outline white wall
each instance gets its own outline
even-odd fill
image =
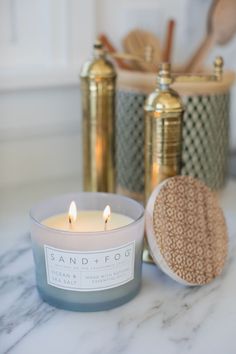
[[[35,89],[30,91],[26,90],[14,91],[0,94],[0,186],[11,184],[17,184],[69,176],[76,175],[80,176],[81,166],[81,122],[79,85],[71,87],[61,88]]]
[[[20,184],[47,179],[63,178],[69,176],[81,176],[81,122],[79,80],[79,72],[82,62],[88,57],[91,46],[95,36],[95,0],[44,0],[40,1],[22,0],[1,0],[0,5],[0,187],[16,184]]]

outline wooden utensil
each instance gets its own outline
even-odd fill
[[[162,61],[165,62],[170,62],[171,64],[171,57],[173,45],[174,32],[175,26],[175,21],[173,20],[169,20],[168,22],[165,43],[162,56]]]
[[[194,55],[190,60],[186,66],[185,71],[190,72],[197,71],[201,69],[205,59],[212,48],[215,44],[224,45],[230,41],[236,31],[236,0],[215,0],[213,3],[208,15],[207,35],[202,43]]]
[[[123,41],[123,45],[126,52],[145,59],[147,60],[143,62],[135,62],[133,65],[137,68],[144,71],[149,71],[156,72],[161,59],[160,43],[159,40],[153,33],[138,29],[136,29],[128,33],[128,35],[124,37]]]
[[[112,54],[117,52],[115,48],[111,42],[105,34],[100,34],[99,37],[99,39],[107,51]],[[127,70],[132,70],[132,66],[127,64],[122,58],[113,57],[116,62],[119,68]]]

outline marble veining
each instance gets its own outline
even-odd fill
[[[143,265],[143,285],[140,294],[130,303],[110,311],[95,313],[76,313],[56,309],[43,302],[38,295],[35,285],[34,269],[29,234],[14,247],[0,256],[0,353],[72,353],[105,354],[122,353],[127,354],[148,352],[150,354],[159,353],[164,354],[187,353],[232,354],[236,353],[236,348],[234,344],[236,312],[235,300],[236,296],[235,276],[236,272],[236,244],[235,239],[231,237],[230,257],[222,275],[210,284],[202,287],[184,287],[171,280],[154,266],[150,265]]]
[[[29,236],[23,238],[17,247],[2,255],[0,259],[0,289],[1,299],[0,322],[0,351],[4,353],[9,353],[17,344],[21,340],[31,332],[35,327],[40,325],[47,321],[52,317],[56,310],[43,303],[36,290],[35,285],[33,263]]]

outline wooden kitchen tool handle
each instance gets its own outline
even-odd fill
[[[108,38],[105,34],[100,34],[99,39],[103,45],[107,50],[110,53],[115,53],[117,52],[115,48]],[[132,70],[132,67],[126,63],[123,59],[119,58],[114,58],[119,68],[127,70]]]
[[[175,21],[173,20],[169,20],[168,23],[167,29],[166,40],[163,52],[163,54],[162,58],[163,62],[171,62],[171,57],[173,45],[174,33],[175,25]]]

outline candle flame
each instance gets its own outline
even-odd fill
[[[73,200],[70,205],[68,215],[69,223],[72,224],[72,222],[75,222],[77,218],[77,209],[76,204]]]
[[[111,209],[109,205],[107,205],[104,210],[103,215],[103,217],[105,224],[107,223],[111,215]]]

